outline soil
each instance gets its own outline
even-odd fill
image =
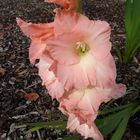
[[[52,119],[49,114],[55,112],[59,112],[57,109],[58,104],[54,99],[53,102],[48,94],[47,89],[41,85],[41,80],[38,75],[37,70],[34,65],[30,64],[28,57],[28,49],[30,45],[30,39],[23,35],[16,23],[15,18],[19,17],[29,22],[38,23],[44,23],[49,22],[53,20],[53,16],[52,12],[56,5],[44,3],[43,0],[0,0],[0,84],[0,139],[5,140],[55,140],[61,138],[65,135],[70,135],[69,131],[49,130],[44,129],[37,133],[28,133],[27,128],[22,125],[17,125],[21,127],[16,128],[16,124],[24,124],[24,122],[29,122],[48,121]],[[112,34],[111,39],[113,43],[113,47],[117,46],[122,48],[123,51],[125,43],[124,16],[124,3],[120,0],[85,0],[84,3],[84,13],[91,19],[95,19],[106,20],[111,26],[112,30]],[[117,67],[117,82],[126,84],[128,88],[129,93],[120,101],[125,103],[137,100],[140,96],[140,53],[136,54],[135,60],[126,65],[119,64],[114,47],[112,53],[115,59]],[[137,113],[130,121],[129,125],[123,138],[123,140],[140,140],[140,113]],[[36,93],[40,96],[37,100],[33,101],[29,101],[23,96],[27,93]]]

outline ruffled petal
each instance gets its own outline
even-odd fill
[[[88,88],[90,89],[86,89],[84,95],[79,102],[77,106],[82,110],[86,110],[87,112],[96,116],[98,110],[100,105],[102,102],[102,101],[98,92],[96,89],[97,88]]]
[[[53,63],[52,59],[46,56],[47,55],[42,55],[39,62],[36,66],[38,67],[39,71],[39,76],[40,76],[42,80],[44,85],[45,85],[49,92],[49,93],[52,97],[53,98],[57,98],[55,99],[59,100],[59,98],[63,96],[64,92],[64,87],[62,85],[55,76],[53,72],[49,70],[50,65]]]
[[[46,88],[47,88],[50,95],[53,99],[56,98],[59,102],[59,99],[63,96],[64,92],[64,88],[60,82],[56,79],[57,80],[55,80],[50,84],[45,84]]]
[[[68,122],[67,124],[67,128],[70,129],[71,132],[77,131],[79,133],[83,136],[85,137],[85,139],[89,138],[93,138],[95,140],[104,140],[103,136],[102,135],[96,126],[95,123],[90,122],[89,124],[85,122],[81,122],[80,119],[81,118],[79,118],[73,114],[71,113],[69,116]]]
[[[81,135],[85,137],[85,139],[86,139],[90,137],[94,139],[95,140],[104,140],[103,136],[102,135],[95,124],[93,123],[90,127],[89,125],[85,123],[85,124],[80,125],[77,129],[77,132],[81,134]]]
[[[80,63],[73,65],[62,65],[58,63],[56,66],[55,72],[54,72],[56,76],[63,85],[67,91],[68,90],[74,88],[79,89],[83,89],[87,87],[87,86],[91,86],[91,85],[95,86],[96,84],[96,79],[95,72],[96,64],[97,62],[93,59],[92,55],[88,54],[87,55],[83,57],[80,61]]]

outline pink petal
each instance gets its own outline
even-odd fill
[[[106,100],[105,97],[106,96],[111,99],[117,99],[125,95],[126,90],[126,86],[123,84],[116,84],[111,88],[102,90],[101,93],[102,91],[101,95],[102,101],[103,99],[105,103],[106,102],[110,100]],[[99,89],[98,90],[99,92]]]
[[[29,57],[32,64],[34,64],[36,59],[40,59],[41,55],[42,55],[46,48],[46,44],[41,43],[41,41],[40,40],[36,41],[38,40],[35,41],[34,39],[31,43],[29,50]]]
[[[94,139],[95,140],[104,140],[103,136],[102,135],[95,124],[91,125],[93,126],[88,126],[87,124],[83,124],[81,125],[77,128],[77,132],[79,132],[83,137],[84,135],[85,139],[89,138],[90,137]]]
[[[92,88],[90,89],[86,89],[84,95],[79,102],[77,106],[82,110],[85,110],[91,114],[94,114],[96,116],[98,110],[100,105],[102,102],[102,101],[98,92],[96,89],[97,88]]]
[[[83,89],[90,85],[96,85],[95,73],[96,63],[93,58],[92,55],[88,54],[82,58],[80,62],[80,63],[73,65],[67,65],[69,66],[65,65],[57,64],[56,68],[56,72],[55,74],[57,78],[58,76],[59,81],[62,83],[66,90],[68,90],[72,88],[81,89]]]
[[[76,53],[75,45],[77,41],[79,41],[81,38],[77,36],[77,38],[74,38],[76,37],[72,34],[66,33],[65,34],[57,36],[58,37],[54,37],[50,39],[48,39],[47,44],[47,48],[53,58],[61,64],[65,64],[65,65],[78,63],[80,60],[80,58]]]
[[[70,114],[68,119],[67,128],[70,129],[70,132],[74,132],[77,128],[78,126],[79,128],[80,123],[77,117],[74,116],[76,115]]]
[[[21,19],[19,18],[15,19],[17,20],[17,24],[19,25],[21,29],[24,33],[24,34],[32,39],[40,39],[41,41],[45,41],[50,37],[54,35],[54,32],[53,23],[41,24],[37,24],[27,23]]]
[[[59,102],[59,99],[63,96],[64,92],[64,88],[60,82],[56,79],[55,81],[54,81],[50,84],[45,84],[46,88],[48,89],[48,93],[50,94],[52,98],[56,98]]]
[[[85,139],[90,138],[92,138],[96,140],[104,140],[103,136],[102,135],[96,126],[95,123],[90,122],[89,124],[85,122],[81,122],[80,119],[81,118],[79,118],[73,114],[70,114],[69,117],[68,121],[67,128],[69,128],[71,132],[76,131],[81,134],[81,135],[85,137]]]
[[[58,35],[69,32],[71,32],[77,23],[77,22],[79,19],[80,14],[79,14],[75,12],[74,12],[70,11],[72,12],[63,11],[59,9],[57,9],[56,12],[56,16],[54,20],[54,26],[55,34]]]
[[[112,56],[111,55],[110,53],[106,58],[103,59],[105,60],[100,60],[100,61],[98,60],[96,64],[96,77],[97,83],[96,83],[98,87],[107,88],[111,87],[115,84],[116,74],[116,70],[115,61],[114,61]]]
[[[110,37],[111,31],[110,27],[108,23],[104,21],[94,21],[90,20],[87,18],[83,16],[80,16],[78,21],[74,29],[72,30],[75,32],[79,32],[84,35],[85,41],[90,47],[90,49],[93,55],[96,59],[101,60],[103,59],[110,53],[111,47],[112,46],[110,41]],[[84,24],[84,29],[83,27]]]
[[[64,87],[62,85],[55,76],[53,72],[48,70],[50,69],[49,68],[50,66],[53,62],[50,58],[44,55],[42,55],[40,59],[40,61],[37,65],[37,66],[39,70],[39,74],[42,80],[43,80],[43,85],[44,83],[47,89],[48,89],[49,93],[52,97],[53,98],[59,99],[64,93]]]

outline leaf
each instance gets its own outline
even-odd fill
[[[126,1],[125,16],[125,21],[126,37],[127,37],[126,40],[127,43],[126,46],[124,59],[124,63],[128,63],[133,57],[138,49],[140,49],[140,29],[139,31],[140,27],[140,15],[139,11],[140,5],[140,0],[128,0]]]
[[[120,124],[120,122],[124,119],[125,115],[129,115],[129,117],[130,117],[132,113],[132,109],[134,109],[138,106],[138,102],[134,103],[131,103],[121,106],[115,108],[111,110],[108,110],[106,113],[109,114],[107,113],[111,113],[113,112],[115,113],[111,114],[112,115],[108,115],[101,119],[97,119],[96,122],[97,125],[101,131],[104,135],[107,135],[114,131]],[[102,113],[105,115],[106,115],[105,112]],[[100,117],[103,117],[101,114]],[[116,112],[113,111],[117,111],[118,112]]]
[[[79,139],[79,135],[75,135],[71,136],[67,136],[61,139],[64,140],[78,140]]]
[[[124,62],[123,61],[121,51],[119,47],[115,47],[119,60],[120,63]]]
[[[122,110],[133,105],[135,103],[128,103],[128,104],[115,107],[107,109],[106,108],[99,112],[99,115],[106,115],[110,113],[111,113]]]
[[[131,116],[133,111],[137,106],[138,105],[134,103],[131,107],[128,107],[128,108],[124,110],[124,114],[123,119],[120,123],[112,137],[111,140],[121,140],[122,137],[126,129],[129,119]]]
[[[122,111],[120,111],[116,113],[114,113],[102,119],[100,119],[96,120],[96,123],[99,128],[104,135],[108,135],[109,134],[113,131],[115,130],[115,129],[119,124],[122,119],[124,114],[124,110]]]
[[[139,111],[140,111],[140,105],[138,105],[134,110],[132,114],[133,115]]]
[[[39,95],[37,93],[33,92],[31,93],[25,93],[23,97],[27,100],[30,101],[36,101],[39,97]]]
[[[51,129],[49,128],[56,129],[66,129],[66,124],[67,122],[66,121],[62,121],[58,120],[59,121],[54,121],[44,122],[30,123],[25,124],[29,126],[32,127],[28,130],[32,132],[37,131],[41,129],[46,128]]]

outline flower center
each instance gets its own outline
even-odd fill
[[[81,56],[82,54],[82,56],[86,54],[89,50],[89,47],[87,43],[83,42],[77,42],[76,45],[76,52],[79,53],[77,54]]]

